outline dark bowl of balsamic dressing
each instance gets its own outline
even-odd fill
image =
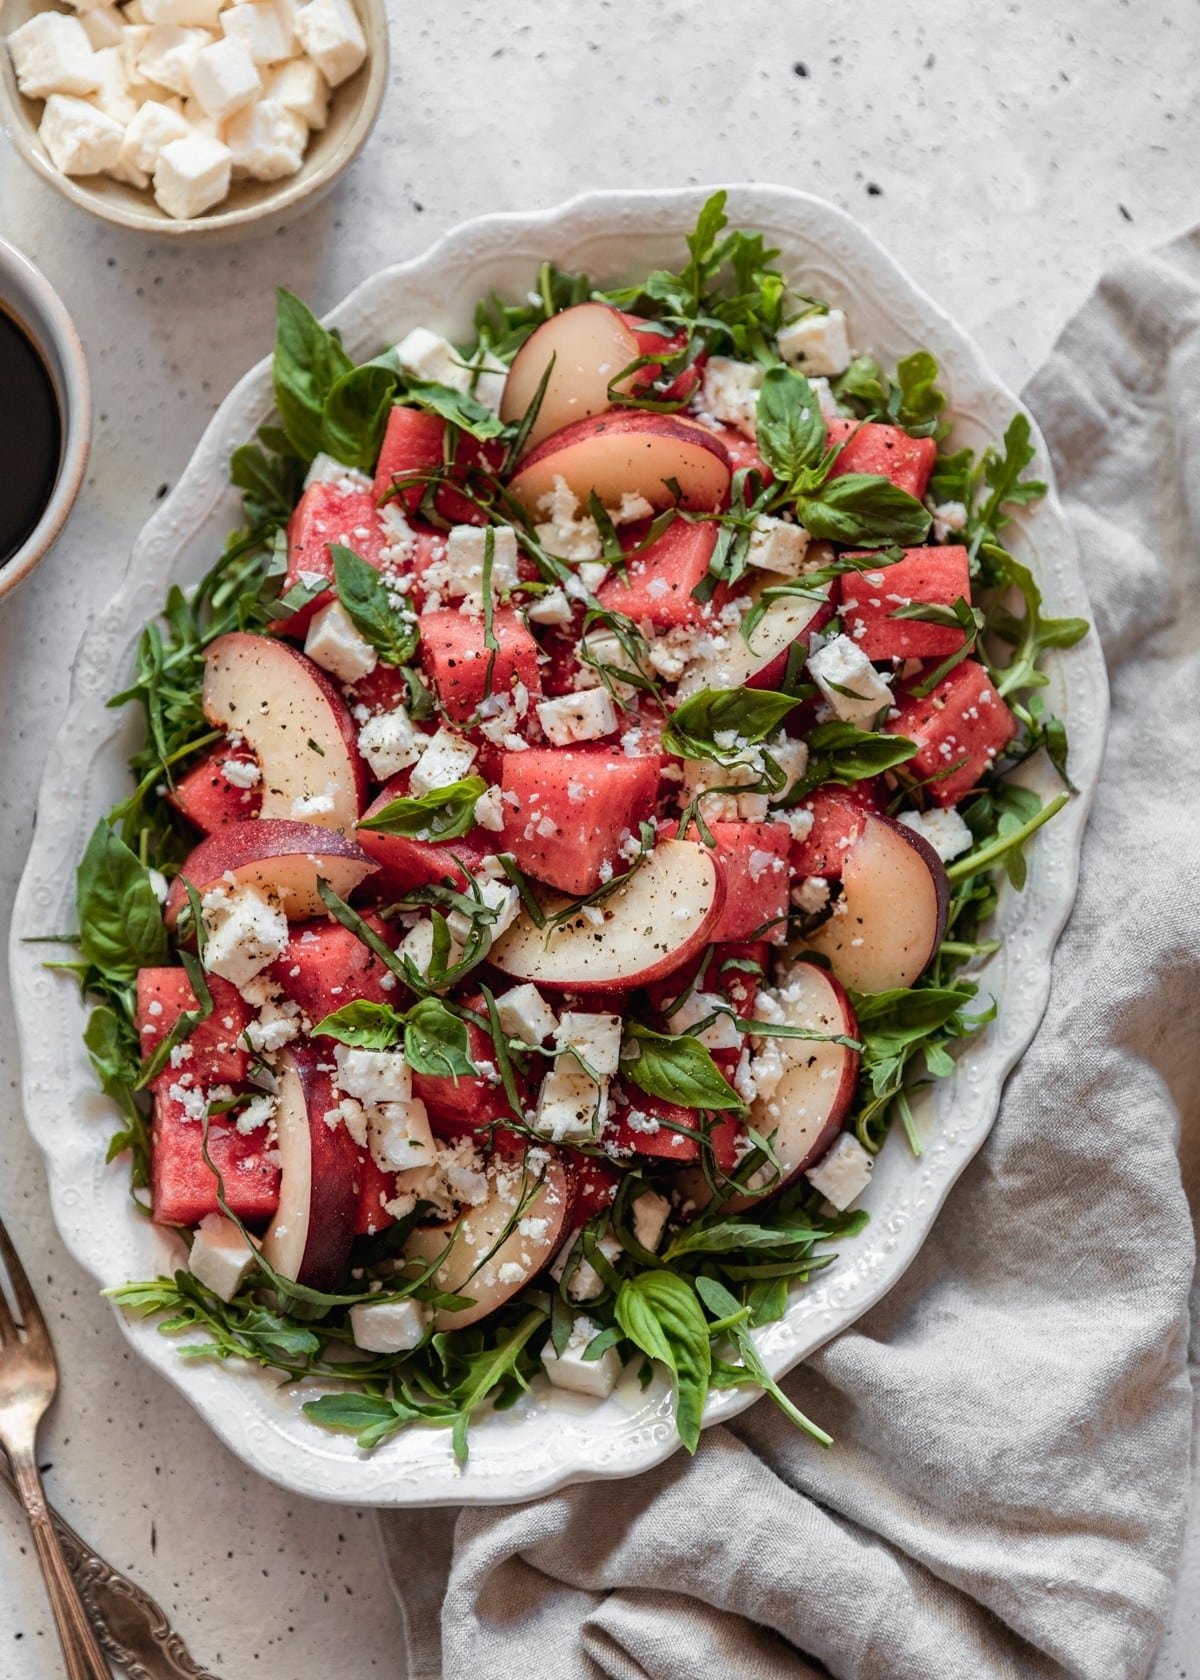
[[[50,549],[63,526],[83,480],[90,430],[90,407],[86,367],[79,339],[64,305],[44,277],[21,253],[0,239],[0,464],[0,598],[17,585]]]

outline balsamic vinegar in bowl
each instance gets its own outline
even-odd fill
[[[0,567],[16,554],[35,529],[52,496],[59,471],[62,447],[62,423],[53,379],[41,353],[19,320],[0,305],[0,460],[5,464],[0,476]]]

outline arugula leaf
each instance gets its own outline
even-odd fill
[[[273,369],[275,402],[290,446],[306,465],[321,449],[324,432],[323,417],[325,401],[339,379],[352,371],[353,363],[343,348],[338,334],[325,328],[302,301],[284,287],[277,290],[277,322]]]
[[[720,1072],[709,1051],[697,1038],[686,1034],[673,1035],[658,1033],[636,1021],[627,1021],[621,1068],[624,1076],[649,1094],[688,1108],[722,1110],[742,1110],[745,1105]],[[629,1045],[636,1045],[636,1054],[627,1056]]]
[[[495,1348],[483,1350],[465,1360],[466,1372],[455,1392],[460,1404],[452,1426],[453,1452],[458,1463],[465,1463],[468,1457],[467,1431],[472,1411],[509,1379],[516,1378],[522,1388],[528,1386],[519,1374],[518,1363],[528,1341],[546,1321],[546,1311],[538,1309],[527,1314],[520,1322]]]
[[[161,909],[146,868],[103,818],[95,828],[77,870],[77,907],[80,929],[79,944],[84,960],[110,979],[126,982],[136,980],[138,968],[160,966],[167,960],[168,944]]]
[[[823,460],[826,449],[827,423],[809,381],[801,374],[783,366],[775,366],[766,371],[757,404],[757,440],[760,453],[780,481],[790,485]]]
[[[313,1036],[326,1036],[352,1047],[380,1051],[389,1049],[398,1041],[403,1029],[403,1017],[388,1004],[359,1000],[342,1006],[324,1017],[312,1029]]]
[[[1036,452],[1031,440],[1031,429],[1028,417],[1022,412],[1014,415],[1005,431],[1002,452],[990,447],[985,452],[982,463],[984,481],[991,492],[978,516],[980,524],[994,534],[1006,521],[1004,507],[1027,505],[1045,495],[1048,485],[1038,480],[1022,480],[1020,475],[1033,459]]]
[[[412,622],[402,620],[391,602],[387,588],[379,572],[348,547],[333,542],[329,547],[333,559],[335,585],[340,602],[357,630],[372,646],[383,663],[395,667],[408,664],[415,653],[419,637],[419,627],[414,615]]]
[[[359,827],[387,834],[432,841],[444,841],[462,837],[473,827],[476,802],[486,790],[487,783],[479,775],[472,775],[422,796],[401,796],[392,800],[374,816],[360,821]]]
[[[265,428],[259,432],[260,442],[240,446],[232,452],[230,460],[230,479],[233,485],[242,491],[245,514],[252,525],[285,524],[300,497],[304,475],[304,463],[289,453],[268,452],[261,442]]]
[[[326,1428],[347,1431],[355,1435],[357,1445],[366,1452],[381,1444],[420,1415],[419,1411],[394,1398],[362,1392],[349,1391],[344,1393],[326,1394],[315,1400],[303,1402],[302,1410],[309,1418]]]
[[[398,387],[398,376],[393,370],[376,362],[353,368],[334,383],[323,402],[321,426],[322,449],[339,461],[365,472],[373,472]]]
[[[932,516],[923,504],[886,478],[866,474],[849,473],[826,481],[815,494],[796,497],[796,517],[815,538],[863,546],[877,546],[895,543],[904,546],[921,545],[929,531]]]
[[[623,1332],[645,1355],[666,1365],[675,1376],[676,1421],[682,1443],[690,1453],[696,1450],[712,1366],[711,1348],[707,1321],[692,1286],[677,1274],[663,1270],[644,1271],[622,1283],[615,1304],[615,1316]]]
[[[415,1004],[405,1017],[404,1053],[406,1062],[416,1073],[455,1078],[479,1078],[479,1071],[470,1056],[470,1043],[466,1023],[452,1012],[443,1001],[435,997],[427,997]]]
[[[662,735],[662,750],[689,759],[704,759],[726,764],[736,762],[744,753],[743,743],[756,744],[775,732],[797,704],[794,696],[769,690],[741,689],[705,689],[688,698],[668,716]],[[739,741],[731,746],[718,745],[717,737],[731,731]]]
[[[1007,666],[991,668],[998,693],[1004,698],[1026,688],[1042,686],[1049,680],[1037,667],[1042,654],[1048,649],[1071,647],[1088,633],[1088,620],[1076,617],[1055,618],[1043,615],[1041,591],[1030,570],[997,544],[984,544],[979,552],[988,569],[987,581],[999,587],[1016,587],[1024,599],[1024,613],[1018,618],[1001,605],[994,605],[987,614],[988,629],[1013,646],[1013,657]]]

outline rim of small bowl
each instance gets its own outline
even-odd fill
[[[70,203],[105,222],[157,237],[192,241],[244,229],[298,207],[326,192],[361,152],[378,118],[388,80],[389,34],[387,0],[355,0],[368,42],[368,56],[358,76],[366,72],[360,96],[330,157],[315,171],[282,179],[272,191],[251,204],[189,220],[176,220],[157,208],[152,197],[146,197],[144,210],[120,198],[110,198],[85,184],[91,177],[70,177],[57,170],[44,153],[16,82],[10,58],[0,38],[0,132],[5,132],[24,161]],[[336,102],[340,89],[334,88],[331,99]]]
[[[6,241],[0,238],[0,273],[15,281],[14,291],[26,295],[26,309],[16,299],[11,311],[29,334],[48,368],[55,386],[63,432],[60,460],[53,491],[33,531],[19,549],[0,567],[0,599],[11,592],[26,578],[53,547],[67,519],[82,486],[90,449],[92,416],[89,379],[83,346],[75,324],[57,291],[26,255]]]

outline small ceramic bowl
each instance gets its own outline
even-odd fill
[[[150,190],[140,190],[104,175],[68,178],[53,166],[37,134],[44,102],[21,95],[6,45],[0,39],[0,127],[26,161],[69,201],[103,220],[156,237],[194,241],[219,235],[230,235],[310,203],[325,193],[361,150],[377,118],[387,83],[388,27],[386,0],[353,0],[367,41],[367,59],[357,72],[332,91],[326,128],[312,134],[299,172],[276,182],[236,181],[222,205],[193,220],[175,220],[160,209]],[[70,11],[70,7],[47,4],[47,0],[5,0],[0,15],[0,36],[6,36],[39,11]]]
[[[89,382],[83,348],[73,322],[59,296],[36,267],[19,251],[0,239],[0,308],[14,318],[39,350],[53,382],[61,423],[62,440],[55,486],[36,526],[21,547],[0,567],[0,598],[10,592],[31,572],[56,541],[83,482],[90,444],[91,412]]]

